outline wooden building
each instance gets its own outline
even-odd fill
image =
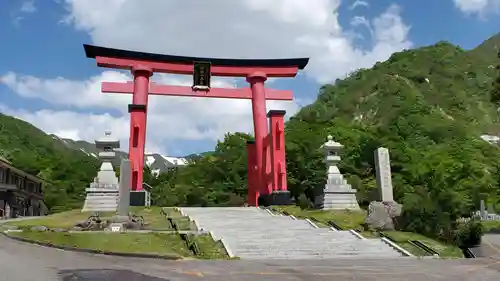
[[[47,211],[46,207],[43,201],[43,191],[42,186],[44,182],[41,178],[27,173],[15,167],[8,161],[0,157],[0,218],[13,218],[21,216],[35,216],[46,215]]]

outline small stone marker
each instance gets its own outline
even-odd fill
[[[122,223],[112,223],[111,222],[110,227],[111,232],[120,232],[124,231],[124,228]]]
[[[391,174],[391,169],[389,151],[387,148],[379,147],[375,152],[375,160],[376,176],[377,186],[378,186],[382,202],[394,202],[393,195],[393,190]]]

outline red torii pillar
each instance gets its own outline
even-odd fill
[[[261,204],[266,205],[284,205],[289,204],[291,199],[289,191],[287,189],[285,149],[284,132],[284,115],[287,113],[283,110],[271,110],[268,113],[270,131],[266,136],[263,143],[264,147],[263,171],[257,170],[257,158],[255,141],[251,140],[247,141],[248,173],[248,205],[253,206],[257,206]],[[263,179],[259,186],[259,179]]]
[[[247,175],[247,180],[248,190],[247,201],[249,206],[258,206],[258,200],[260,195],[260,191],[256,181],[257,177],[256,168],[256,157],[255,141],[250,139],[247,143],[247,153],[248,163],[247,170],[248,168]]]
[[[284,137],[284,117],[287,111],[281,110],[270,110],[268,114],[270,126],[270,139],[271,161],[271,166],[273,178],[272,179],[273,188],[273,192],[287,192],[286,167],[285,140]]]
[[[270,161],[266,161],[266,152],[265,143],[268,132],[268,125],[266,121],[266,100],[293,100],[293,95],[291,91],[266,89],[264,83],[268,77],[295,77],[299,69],[303,69],[308,64],[308,59],[304,58],[296,59],[284,59],[256,60],[200,58],[162,55],[101,47],[89,45],[84,45],[86,56],[95,59],[98,66],[102,67],[131,70],[135,81],[122,83],[102,82],[102,93],[120,93],[133,95],[132,104],[129,105],[129,111],[131,116],[129,153],[129,157],[132,162],[132,190],[142,190],[144,159],[144,149],[146,134],[148,94],[159,95],[223,98],[251,99],[255,138],[255,165],[257,174],[254,185],[261,189],[265,184],[270,193],[269,185],[265,183],[266,178],[265,174],[271,169]],[[235,89],[217,88],[210,88],[200,91],[193,87],[158,85],[149,81],[154,72],[193,75],[196,61],[211,64],[209,75],[228,77],[245,77],[250,84],[250,88]]]

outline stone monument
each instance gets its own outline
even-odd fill
[[[387,148],[381,147],[377,149],[376,148],[374,158],[375,160],[376,178],[377,185],[382,202],[393,202],[393,190],[391,173],[391,169],[389,152]]]
[[[376,173],[377,186],[379,191],[380,201],[371,201],[368,208],[368,214],[365,220],[365,222],[370,229],[381,230],[395,230],[395,219],[402,214],[402,206],[393,200],[393,189],[391,175],[391,170],[389,152],[387,148],[379,147],[374,154]]]
[[[117,156],[113,149],[120,148],[120,142],[111,136],[111,131],[106,131],[104,137],[95,141],[96,147],[101,150],[98,155],[102,162],[101,166],[94,180],[86,190],[86,197],[82,212],[102,212],[106,211],[115,212],[117,209],[117,204],[119,189],[118,179],[110,161],[112,161]]]
[[[132,169],[131,165],[131,161],[127,159],[123,159],[121,162],[120,171],[120,181],[119,185],[120,187],[118,205],[118,215],[124,217],[129,215],[130,200],[130,189],[132,184],[131,181],[131,173]]]
[[[332,136],[328,136],[328,140],[322,147],[325,153],[325,160],[327,167],[327,179],[326,184],[321,194],[317,195],[315,199],[315,204],[317,208],[325,209],[342,210],[348,209],[351,210],[359,210],[360,208],[356,198],[356,190],[351,187],[344,179],[337,166],[341,159],[340,154],[343,147],[340,143],[333,141]]]

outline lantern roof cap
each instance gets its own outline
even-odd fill
[[[332,136],[330,135],[328,135],[327,140],[327,142],[322,145],[322,147],[328,149],[337,148],[341,148],[344,146],[338,142],[334,141]]]

